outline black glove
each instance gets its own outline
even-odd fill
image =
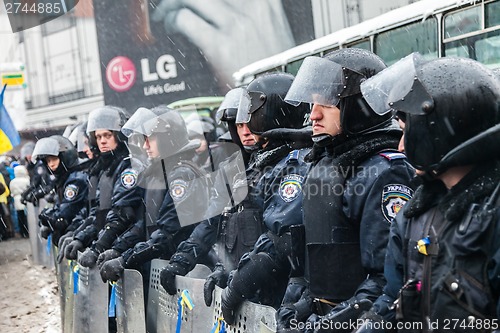
[[[78,260],[78,264],[84,267],[87,267],[91,268],[95,266],[97,259],[99,254],[95,250],[91,248],[87,248],[83,254],[82,254]]]
[[[372,310],[370,310],[361,316],[360,320],[361,319],[363,320],[363,324],[354,332],[357,333],[386,333],[385,329],[383,329],[384,325],[382,325],[383,320],[384,321],[383,317],[377,314]]]
[[[132,255],[126,260],[125,266],[129,268],[139,267],[145,263],[157,258],[161,257],[162,253],[161,245],[157,244],[151,244],[147,242],[140,242],[134,246],[134,250]]]
[[[47,239],[50,234],[52,233],[52,229],[50,227],[46,226],[41,226],[40,229],[40,236],[45,239]]]
[[[320,329],[313,332],[329,332],[328,328],[337,327],[336,323],[343,323],[356,322],[358,318],[371,308],[372,302],[367,299],[363,299],[359,300],[354,297],[346,301],[342,302],[334,308],[329,313],[324,316],[317,316],[313,314],[309,317],[308,322],[311,322],[311,325],[305,325],[308,327],[320,327]],[[347,329],[337,329],[336,332],[341,332],[349,333],[351,332],[350,325],[346,325]],[[321,322],[317,324],[314,326],[314,322]],[[340,325],[340,327],[344,327],[344,325]],[[325,330],[321,329],[325,327]]]
[[[221,297],[221,309],[224,319],[227,324],[232,325],[235,323],[235,312],[236,310],[244,299],[241,295],[232,288],[228,287],[223,290]]]
[[[78,255],[78,251],[83,250],[85,247],[81,241],[79,240],[74,240],[66,246],[64,256],[68,259],[72,260],[76,260]]]
[[[177,292],[175,281],[175,276],[178,275],[182,276],[186,275],[189,271],[188,267],[182,264],[177,262],[173,262],[168,264],[160,273],[160,282],[163,287],[167,292],[167,293],[174,296]]]
[[[52,218],[53,218],[54,210],[52,207],[50,208],[44,208],[38,217],[40,222],[42,226],[50,226]]]
[[[101,269],[103,264],[108,261],[112,259],[114,259],[122,255],[121,254],[119,251],[118,251],[114,249],[109,249],[103,252],[98,256],[97,263],[96,263],[98,268]]]
[[[214,290],[216,285],[222,288],[227,288],[228,273],[225,269],[222,263],[216,263],[214,270],[206,279],[204,286],[204,297],[205,303],[208,307],[211,306],[213,298],[212,297],[213,290]]]
[[[248,261],[243,265],[238,267],[226,289],[222,292],[221,308],[225,321],[230,325],[234,324],[235,316],[235,312],[241,303],[247,298],[254,297],[261,288],[276,284],[277,274],[279,268],[274,262],[272,258],[266,253],[251,254]]]
[[[58,250],[57,263],[61,263],[65,256],[65,249],[73,240],[73,232],[71,231],[64,235],[59,239],[58,246]]]
[[[103,281],[103,282],[110,281],[116,281],[121,277],[124,270],[124,260],[122,256],[115,258],[105,262],[100,269],[100,274]]]

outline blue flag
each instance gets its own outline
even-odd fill
[[[4,86],[0,95],[0,154],[6,153],[12,149],[16,146],[20,144],[21,140],[19,134],[14,125],[3,103],[4,97],[4,93],[7,85]]]

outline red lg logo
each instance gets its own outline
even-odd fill
[[[118,92],[123,92],[128,90],[134,85],[136,78],[136,70],[135,66],[132,61],[128,58],[123,56],[117,56],[110,61],[107,67],[106,72],[106,77],[108,85],[114,90]]]

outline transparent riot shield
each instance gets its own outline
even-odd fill
[[[74,266],[73,261],[63,260],[60,264],[56,264],[57,270],[57,276],[60,295],[61,319],[61,325],[64,333],[73,332],[73,304],[74,300],[73,295],[73,272],[72,267]]]
[[[158,332],[175,332],[180,324],[180,332],[210,332],[213,325],[212,318],[213,309],[205,305],[203,295],[203,290],[205,279],[211,272],[205,265],[197,265],[194,269],[185,276],[176,276],[177,295],[169,295],[161,286],[157,323]],[[189,296],[184,295],[185,299],[189,298],[193,307],[192,309],[184,302],[180,313],[179,309],[180,307],[179,303],[182,293],[188,293]]]
[[[160,283],[160,273],[163,268],[168,264],[168,260],[154,259],[151,262],[150,277],[148,295],[148,299],[146,311],[147,311],[146,326],[148,332],[159,332],[157,329],[158,307],[159,302],[160,298],[160,290],[164,290]]]
[[[78,275],[79,275],[78,284],[78,292],[74,297],[73,328],[73,333],[108,333],[108,311],[109,285],[102,282],[99,272],[98,267],[88,268],[79,266]],[[82,255],[79,252],[79,257]]]
[[[45,266],[49,268],[53,267],[54,260],[53,258],[52,251],[47,246],[47,240],[40,237],[39,227],[38,220],[38,216],[41,210],[48,204],[44,199],[39,201],[39,206],[35,206],[31,203],[27,203],[27,211],[28,215],[27,217],[28,221],[29,235],[32,253],[33,261],[34,264]]]
[[[122,278],[117,281],[116,294],[116,310],[117,332],[120,333],[146,333],[146,324],[144,303],[143,280],[141,273],[137,270],[125,269]]]
[[[263,333],[268,332],[276,332],[276,321],[275,316],[276,310],[271,307],[253,303],[248,301],[244,301],[236,313],[236,322],[232,325],[226,325],[226,332],[232,333],[247,332],[259,332]],[[222,289],[216,286],[214,292],[214,304],[212,310],[212,326],[218,319],[222,318],[221,303],[221,299]]]

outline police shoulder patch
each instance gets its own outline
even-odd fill
[[[384,216],[390,223],[400,210],[413,195],[413,190],[407,186],[402,184],[390,184],[383,187],[381,207]]]
[[[138,172],[133,169],[125,169],[121,174],[121,182],[124,187],[128,189],[132,188],[133,187],[137,184]]]
[[[304,177],[297,174],[291,174],[283,177],[283,178],[280,184],[279,193],[280,197],[286,202],[291,202],[299,196],[302,191],[302,183]]]
[[[178,203],[182,201],[187,197],[188,187],[188,182],[182,179],[176,179],[171,182],[169,186],[170,190],[170,194],[172,198],[175,203]]]
[[[67,201],[71,201],[75,199],[79,191],[79,187],[74,184],[70,184],[66,186],[64,192],[64,197]]]

